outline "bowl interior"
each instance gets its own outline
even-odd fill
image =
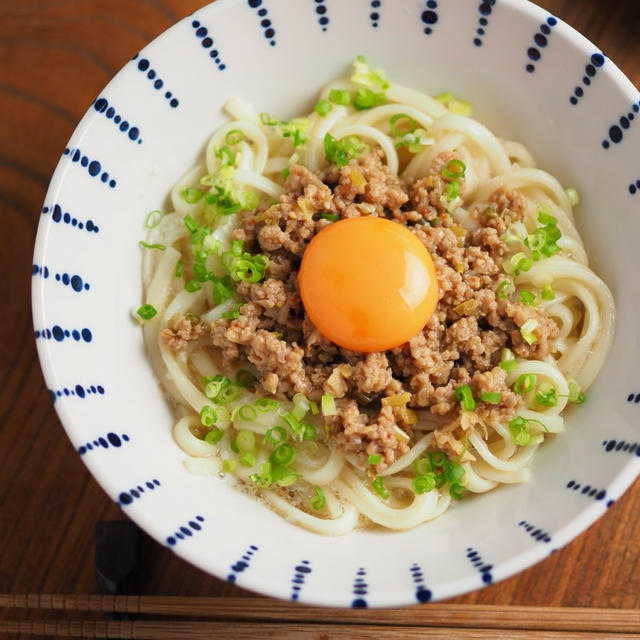
[[[33,270],[34,321],[45,378],[68,436],[106,492],[148,533],[200,568],[267,595],[335,606],[389,606],[450,597],[512,575],[568,542],[599,517],[633,480],[640,469],[639,449],[616,444],[637,442],[637,326],[633,307],[640,294],[640,283],[628,274],[639,271],[637,198],[628,188],[639,176],[639,95],[609,59],[571,28],[530,3],[516,0],[480,4],[405,1],[375,2],[220,0],[178,23],[133,58],[97,98],[66,146],[47,195],[37,237]],[[582,195],[577,220],[594,269],[610,285],[617,303],[617,327],[612,351],[583,408],[571,412],[566,433],[547,442],[534,462],[532,481],[462,501],[439,519],[407,532],[358,531],[338,539],[324,538],[295,527],[217,478],[191,475],[181,465],[185,456],[171,438],[172,417],[144,353],[141,331],[129,316],[141,299],[139,240],[143,238],[142,221],[149,210],[166,208],[170,187],[201,155],[210,133],[225,120],[220,107],[231,94],[242,94],[261,110],[286,118],[310,111],[320,86],[345,73],[356,54],[363,54],[396,81],[434,95],[447,90],[472,103],[475,117],[500,136],[526,143],[540,166]]]

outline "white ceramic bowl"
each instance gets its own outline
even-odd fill
[[[33,307],[38,348],[48,387],[68,436],[108,495],[149,534],[198,567],[247,588],[276,597],[334,606],[391,606],[450,597],[502,579],[535,563],[582,532],[630,485],[640,470],[638,329],[640,206],[640,95],[613,63],[570,27],[525,0],[476,3],[408,0],[265,0],[220,0],[178,23],[134,57],[95,100],[65,148],[43,205],[33,264]],[[261,110],[287,117],[311,110],[319,86],[346,71],[355,54],[363,54],[397,81],[433,94],[447,90],[473,103],[475,116],[500,135],[526,143],[541,166],[580,191],[579,224],[594,269],[610,286],[617,301],[618,319],[612,351],[584,406],[570,416],[566,433],[546,443],[533,464],[533,479],[526,485],[505,487],[458,503],[444,517],[408,532],[359,531],[340,538],[324,538],[298,528],[214,478],[189,475],[182,466],[184,455],[170,436],[171,415],[145,356],[140,328],[131,321],[130,309],[141,301],[139,241],[145,213],[164,205],[173,182],[197,159],[213,129],[224,120],[220,105],[231,93],[242,93]]]

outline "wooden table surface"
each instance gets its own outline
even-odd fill
[[[123,519],[123,514],[91,477],[65,435],[46,391],[36,354],[30,307],[30,289],[32,250],[46,188],[66,142],[84,112],[103,87],[133,54],[174,22],[205,4],[202,0],[0,0],[0,215],[5,222],[0,237],[0,298],[6,310],[0,316],[0,593],[97,593],[93,560],[94,529],[97,521]],[[460,603],[640,608],[640,481],[636,484],[593,526],[573,542],[534,567],[510,579],[452,601]],[[538,0],[540,4],[581,31],[604,51],[635,84],[640,87],[640,2],[636,0]],[[249,596],[247,592],[197,570],[149,539],[142,548],[141,594],[221,596]],[[0,611],[0,619],[11,617],[10,613]]]

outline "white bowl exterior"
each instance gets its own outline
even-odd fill
[[[632,189],[640,175],[639,93],[609,60],[593,66],[590,56],[601,53],[574,30],[527,1],[503,0],[491,3],[451,3],[380,1],[220,0],[178,23],[138,54],[101,93],[104,109],[90,107],[63,153],[46,197],[36,243],[33,272],[34,325],[45,378],[68,436],[106,492],[149,534],[198,567],[250,589],[276,597],[332,606],[392,606],[450,597],[506,577],[538,561],[582,532],[631,484],[640,470],[638,327],[635,310],[640,294],[639,218],[640,188]],[[532,481],[464,500],[439,519],[407,532],[358,531],[341,538],[324,538],[295,527],[215,477],[194,476],[183,470],[184,455],[170,436],[171,415],[146,358],[141,333],[128,312],[141,301],[140,256],[137,246],[146,212],[165,207],[171,186],[201,155],[208,136],[224,119],[220,107],[230,94],[243,94],[259,109],[285,118],[311,110],[321,85],[346,72],[349,62],[360,52],[396,81],[433,94],[448,90],[474,104],[474,115],[501,136],[525,142],[540,165],[582,194],[578,223],[593,266],[610,286],[616,299],[618,317],[613,349],[584,406],[571,412],[566,433],[546,443],[534,462]]]

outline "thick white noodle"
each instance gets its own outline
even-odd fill
[[[508,241],[510,252],[525,250],[524,239],[537,228],[541,208],[555,217],[561,233],[559,255],[538,261],[515,278],[516,287],[538,290],[551,284],[555,298],[539,305],[557,324],[559,357],[540,360],[517,360],[506,381],[511,386],[522,374],[534,374],[537,386],[546,381],[555,387],[558,401],[554,408],[535,405],[535,390],[525,395],[517,414],[526,420],[535,445],[519,446],[512,441],[508,424],[477,424],[465,433],[473,462],[463,462],[465,473],[462,483],[470,493],[483,493],[503,484],[528,481],[530,465],[542,439],[564,430],[564,417],[571,377],[586,390],[602,365],[613,336],[614,302],[608,287],[587,267],[587,255],[578,232],[567,193],[553,176],[535,167],[534,159],[522,144],[502,140],[473,118],[450,113],[440,102],[415,90],[391,82],[385,104],[365,111],[333,104],[325,118],[314,112],[308,118],[307,143],[297,148],[274,127],[263,124],[254,106],[239,96],[230,97],[224,108],[235,119],[214,131],[206,146],[204,162],[184,173],[170,193],[174,213],[167,214],[148,232],[147,243],[165,245],[165,250],[143,250],[142,273],[146,301],[159,311],[143,328],[147,352],[162,385],[175,407],[174,439],[190,457],[183,463],[190,472],[205,475],[219,475],[223,459],[235,462],[236,471],[225,474],[230,483],[244,483],[288,521],[322,535],[344,535],[367,521],[394,530],[413,528],[442,514],[451,504],[448,486],[416,496],[412,488],[414,461],[434,449],[434,430],[444,427],[443,419],[427,413],[415,426],[409,450],[379,473],[390,496],[383,501],[371,488],[370,469],[356,453],[345,454],[325,441],[295,442],[296,454],[291,468],[301,475],[293,487],[257,489],[250,477],[262,472],[274,447],[265,436],[271,430],[286,425],[284,418],[294,405],[281,399],[279,409],[260,411],[254,394],[245,388],[228,405],[214,407],[218,417],[215,426],[224,432],[219,443],[212,445],[194,435],[204,430],[198,412],[215,403],[204,395],[200,378],[221,373],[233,378],[237,372],[223,369],[221,356],[202,338],[177,353],[166,346],[160,335],[174,317],[193,314],[209,325],[235,308],[235,300],[214,304],[212,282],[204,282],[201,290],[190,294],[183,287],[188,276],[175,276],[180,251],[189,245],[184,216],[202,220],[205,198],[188,204],[182,194],[189,186],[203,189],[201,179],[223,167],[217,153],[230,131],[241,130],[244,138],[231,146],[234,162],[231,180],[237,188],[247,187],[257,191],[263,208],[286,193],[281,172],[298,161],[314,173],[326,167],[324,139],[327,132],[338,139],[354,135],[383,151],[388,170],[410,181],[426,177],[439,154],[452,151],[466,164],[465,178],[460,187],[460,201],[451,206],[452,219],[471,232],[479,225],[475,209],[484,207],[497,189],[518,190],[528,202],[522,220],[511,224],[507,232],[518,237]],[[396,149],[396,140],[390,136],[390,118],[399,113],[409,116],[426,132],[425,149],[415,154]],[[240,216],[231,215],[213,222],[212,240],[219,245],[218,254],[230,249],[232,233],[241,223]],[[256,440],[256,465],[245,466],[233,443],[238,430],[252,431]],[[331,89],[353,91],[360,86],[342,77],[324,86],[320,97],[327,98]],[[205,267],[219,277],[227,274],[217,255],[208,257]],[[308,505],[316,488],[323,491],[326,504],[316,512]],[[323,417],[309,414],[304,419],[322,433]],[[185,270],[190,271],[189,258],[185,258]]]

